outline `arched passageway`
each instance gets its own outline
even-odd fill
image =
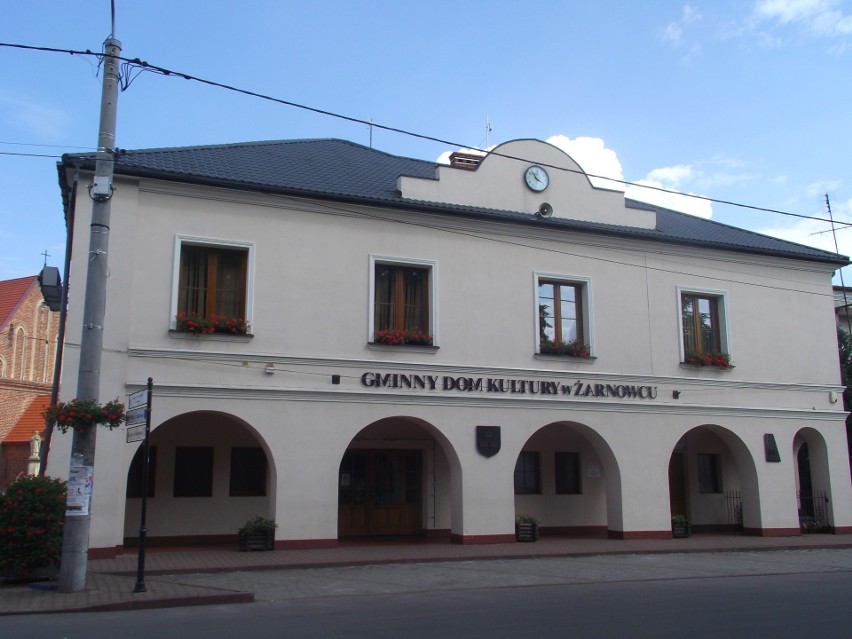
[[[703,425],[690,430],[683,435],[673,449],[668,468],[670,509],[672,517],[682,516],[687,519],[693,532],[712,532],[741,531],[749,527],[760,528],[759,499],[755,464],[751,453],[739,437],[729,430],[717,425]]]
[[[233,415],[211,411],[196,411],[179,415],[154,428],[151,433],[149,479],[147,490],[147,539],[154,544],[218,543],[235,539],[238,529],[249,519],[259,516],[274,519],[276,477],[274,462],[265,442],[251,426]],[[127,477],[124,535],[125,544],[134,545],[138,539],[143,482],[142,477],[143,448],[140,444],[131,462]]]
[[[365,427],[351,441],[342,456],[338,476],[338,537],[343,538],[361,537],[382,538],[405,536],[428,536],[449,538],[452,525],[452,511],[457,499],[453,492],[460,490],[460,465],[451,445],[435,427],[418,419],[401,416],[382,419]]]
[[[619,467],[610,448],[599,434],[589,427],[578,423],[560,422],[547,425],[536,431],[526,442],[518,455],[514,471],[515,515],[532,517],[540,523],[541,533],[547,535],[582,535],[605,536],[609,529],[621,529],[621,483]]]
[[[802,532],[829,532],[833,521],[829,486],[830,486],[826,443],[822,435],[813,428],[804,428],[797,433],[793,441],[793,452],[796,462],[796,494],[799,524]]]

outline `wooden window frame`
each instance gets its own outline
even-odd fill
[[[268,475],[268,463],[265,451],[259,446],[231,447],[230,456],[229,497],[267,497]],[[251,461],[259,462],[260,467],[251,472],[245,473],[241,472],[237,467]]]
[[[539,451],[529,451],[525,450],[520,452],[516,461],[514,473],[514,495],[542,494],[541,485],[541,457]]]
[[[573,287],[575,291],[575,302],[577,310],[577,321],[578,325],[577,338],[578,342],[589,346],[593,351],[593,342],[591,290],[591,279],[583,277],[536,272],[534,276],[535,304],[535,329],[536,340],[535,353],[539,352],[541,343],[546,337],[542,329],[541,304],[541,286],[549,284],[554,286],[554,310],[556,314],[553,320],[554,324],[556,341],[562,341],[561,310],[555,301],[559,299],[558,287]]]
[[[700,494],[721,494],[723,491],[721,460],[721,456],[717,453],[697,453],[696,460],[699,490]]]
[[[560,452],[554,452],[554,472],[555,490],[556,494],[569,495],[577,495],[582,494],[582,460],[579,452]],[[569,469],[573,469],[573,477],[566,481],[567,475]],[[569,466],[566,462],[568,459],[572,460]]]
[[[215,451],[213,446],[176,446],[175,451],[173,491],[173,498],[208,498],[213,496],[213,481],[215,470]],[[198,462],[202,454],[210,459],[201,460],[209,467],[204,475],[198,479],[183,483],[191,475],[198,475],[202,469]]]
[[[369,261],[369,281],[370,285],[369,296],[369,323],[368,342],[373,342],[376,332],[385,327],[379,326],[376,309],[377,303],[377,280],[376,275],[379,268],[388,267],[399,269],[394,294],[396,298],[394,302],[394,308],[396,328],[414,329],[418,328],[432,336],[432,346],[438,346],[437,307],[437,265],[436,261],[371,255]],[[423,271],[426,275],[425,296],[423,303],[422,318],[425,325],[421,326],[404,326],[404,286],[401,280],[402,274],[406,269]]]
[[[726,353],[730,351],[728,343],[727,299],[724,292],[695,289],[678,288],[678,297],[681,361],[692,353],[703,354],[707,352],[719,352]],[[701,314],[698,310],[701,301],[706,301],[710,303],[711,335],[712,343],[709,348],[705,348],[701,334]],[[693,307],[692,318],[685,318],[685,308],[687,300],[691,300]],[[691,349],[687,347],[687,330],[691,330],[695,347]],[[691,327],[688,322],[692,323]]]
[[[243,253],[241,268],[238,308],[242,310],[242,319],[253,325],[252,311],[253,307],[255,245],[250,242],[219,240],[192,236],[176,235],[175,239],[170,329],[176,329],[176,314],[187,310],[183,307],[182,294],[185,288],[183,259],[184,247],[204,249],[208,251],[208,257],[227,251]],[[211,269],[208,263],[207,289],[211,284],[210,279],[213,278],[214,294],[206,297],[203,315],[208,316],[215,312],[215,268]]]

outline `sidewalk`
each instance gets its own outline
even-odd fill
[[[736,534],[698,534],[686,539],[654,540],[612,540],[596,538],[570,538],[544,537],[537,542],[466,546],[441,542],[380,541],[372,542],[343,542],[337,549],[287,550],[267,552],[240,552],[234,547],[199,547],[151,549],[146,553],[145,593],[133,593],[136,582],[137,554],[128,552],[113,559],[90,560],[86,590],[78,593],[59,593],[54,582],[25,585],[0,585],[0,615],[34,614],[55,612],[120,610],[253,602],[255,593],[188,585],[157,579],[156,575],[214,572],[222,572],[450,561],[631,554],[710,552],[751,552],[765,550],[852,548],[852,535],[817,534],[794,537],[749,537]]]

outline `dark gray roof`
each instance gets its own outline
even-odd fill
[[[673,243],[845,265],[849,261],[846,257],[626,198],[625,207],[655,211],[658,217],[655,230],[554,218],[545,220],[524,212],[499,211],[474,207],[404,200],[397,189],[398,176],[402,175],[436,179],[438,163],[397,156],[340,139],[302,139],[203,146],[146,149],[122,151],[116,155],[115,170],[117,174],[292,195],[299,195],[439,213],[444,212],[516,223],[531,224]],[[82,163],[80,156],[65,155],[60,166],[60,183],[62,179],[61,167]],[[83,156],[82,167],[93,167],[94,155]]]

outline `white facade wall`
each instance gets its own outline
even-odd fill
[[[331,544],[338,539],[338,470],[346,449],[422,449],[422,521],[424,530],[451,532],[456,540],[471,543],[508,540],[517,513],[531,514],[553,530],[605,530],[614,536],[666,536],[670,522],[668,464],[682,436],[687,433],[687,501],[694,526],[724,523],[722,496],[699,493],[695,454],[719,453],[723,489],[742,491],[744,528],[758,534],[798,534],[795,439],[804,428],[825,450],[813,466],[831,494],[831,527],[844,533],[852,530],[852,502],[842,406],[832,395],[840,390],[829,265],[558,230],[541,227],[299,199],[157,181],[118,178],[113,201],[101,400],[125,396],[155,378],[153,443],[158,446],[157,489],[149,504],[149,536],[227,536],[256,513],[275,517],[281,545]],[[193,336],[173,333],[180,239],[248,246],[251,337]],[[420,260],[432,264],[434,348],[370,345],[370,259]],[[536,274],[588,283],[592,358],[585,360],[537,355]],[[137,446],[126,444],[124,432],[98,433],[91,548],[116,548],[138,528],[138,500],[125,500],[127,470]],[[681,289],[724,296],[727,344],[736,368],[730,370],[684,367],[679,323]],[[494,205],[503,192],[511,210],[539,205],[503,165],[487,173],[485,164],[476,173],[442,168],[437,183],[402,178],[403,195],[418,199],[476,204],[465,190],[470,181]],[[88,201],[79,189],[63,397],[74,396],[88,240]],[[620,194],[592,189],[583,175],[552,173],[555,210],[580,201],[601,218],[648,228],[650,212],[619,208]],[[214,445],[214,495],[206,499],[170,496],[175,445]],[[267,452],[270,482],[266,497],[228,497],[228,449],[254,442]],[[542,495],[514,495],[513,470],[521,449],[542,451]],[[554,494],[552,451],[580,452],[583,494]],[[578,383],[653,387],[654,399],[574,396],[561,391]],[[365,373],[435,376],[437,389],[371,388],[361,382]],[[487,392],[488,379],[555,382],[558,395]],[[475,426],[501,426],[502,450],[488,459],[476,451]],[[58,436],[52,445],[50,474],[65,474],[71,436]],[[483,391],[441,390],[443,378],[482,380]],[[775,435],[781,463],[764,461],[764,434]]]

